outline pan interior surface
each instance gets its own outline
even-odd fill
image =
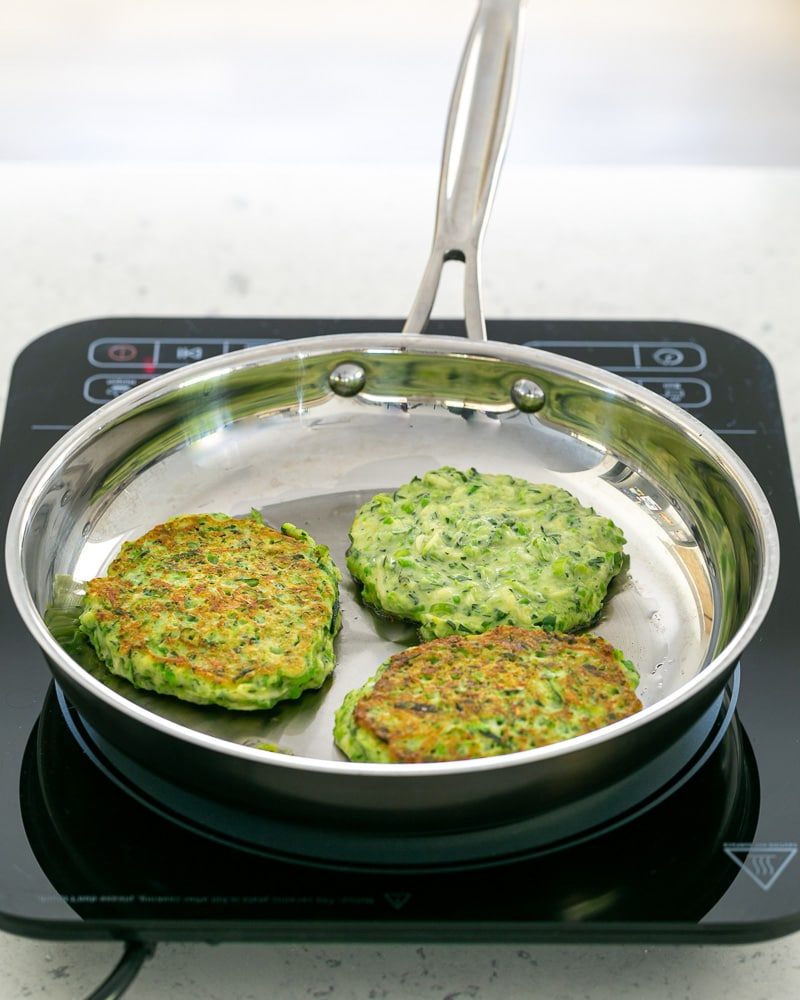
[[[327,546],[344,575],[341,590],[343,620],[334,675],[322,689],[266,712],[238,712],[192,705],[137,689],[89,661],[82,666],[124,699],[180,726],[249,748],[269,743],[305,759],[343,761],[332,740],[333,714],[348,691],[364,683],[389,655],[416,642],[414,627],[384,619],[362,606],[344,565],[349,528],[356,509],[376,492],[394,489],[414,476],[446,464],[561,486],[624,530],[628,561],[593,629],[632,659],[640,674],[639,695],[646,709],[679,690],[728,642],[743,613],[726,593],[726,573],[744,590],[756,567],[725,565],[749,539],[745,511],[736,530],[745,542],[729,539],[734,497],[723,490],[724,478],[681,428],[589,380],[558,372],[558,363],[526,349],[510,350],[508,362],[488,353],[471,357],[405,348],[375,352],[331,351],[298,357],[258,348],[256,362],[236,368],[205,364],[195,374],[156,380],[135,404],[77,439],[42,480],[34,496],[23,547],[23,568],[39,612],[48,605],[57,573],[85,581],[103,573],[123,542],[178,514],[216,511],[243,516],[256,507],[273,526],[291,520]],[[327,379],[338,362],[355,358],[367,370],[364,391],[348,398],[332,393]],[[547,399],[540,413],[522,413],[509,398],[510,388],[519,377],[534,378]],[[698,497],[697,482],[708,484]]]

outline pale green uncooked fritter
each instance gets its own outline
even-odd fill
[[[296,698],[306,689],[319,687],[334,668],[333,639],[340,626],[338,591],[339,573],[325,546],[319,545],[305,532],[288,523],[279,531],[264,524],[259,515],[239,519],[220,514],[197,514],[173,518],[134,541],[125,543],[105,576],[89,581],[79,624],[107,668],[137,686],[197,703],[218,705],[234,709],[268,709],[280,700]]]
[[[379,763],[416,763],[448,761],[499,755],[539,747],[587,733],[637,712],[642,706],[635,692],[639,674],[623,654],[599,636],[552,633],[544,630],[501,626],[480,635],[466,636],[456,635],[431,641],[392,656],[362,688],[350,692],[336,714],[334,737],[337,744],[352,761]]]
[[[601,609],[610,581],[622,568],[625,537],[611,520],[582,505],[572,494],[556,486],[530,483],[516,477],[445,467],[424,474],[390,494],[378,494],[358,510],[350,531],[347,567],[362,589],[362,599],[387,615],[417,623],[422,640],[459,633],[476,634],[501,624],[569,631],[589,626]]]

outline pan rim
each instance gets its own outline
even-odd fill
[[[460,337],[367,332],[329,335],[257,346],[200,362],[157,376],[108,403],[76,424],[44,455],[27,478],[12,509],[6,536],[6,568],[9,588],[20,616],[48,659],[80,687],[136,721],[179,740],[256,763],[338,776],[427,776],[484,771],[521,765],[576,753],[644,726],[699,694],[735,663],[762,622],[776,590],[780,558],[777,525],[766,497],[750,469],[726,443],[698,419],[643,386],[580,361],[535,348],[488,341],[470,341]],[[763,567],[748,610],[739,628],[720,652],[694,676],[664,698],[629,717],[576,737],[544,746],[496,756],[434,763],[402,764],[362,763],[271,753],[209,735],[159,716],[107,687],[71,658],[51,636],[29,590],[22,563],[23,541],[29,515],[43,487],[71,453],[143,403],[194,384],[215,373],[224,374],[280,361],[333,354],[403,353],[411,352],[502,361],[564,374],[621,396],[679,427],[735,481],[758,535]]]

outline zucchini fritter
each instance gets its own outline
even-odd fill
[[[481,633],[500,624],[568,631],[588,626],[600,611],[609,583],[622,567],[624,536],[612,521],[585,507],[567,491],[551,485],[535,484],[507,475],[483,474],[446,467],[418,476],[392,494],[378,494],[358,510],[350,531],[347,567],[361,585],[363,601],[390,616],[418,623],[421,640],[458,633]]]
[[[201,704],[214,704],[234,709],[268,709],[280,700],[296,698],[306,689],[319,687],[334,668],[333,639],[341,624],[338,597],[339,572],[324,545],[317,545],[308,534],[288,523],[280,531],[267,526],[257,514],[237,520],[219,513],[179,516],[153,528],[138,540],[125,543],[105,575],[89,582],[79,625],[108,669],[140,687]]]
[[[335,742],[352,761],[383,763],[412,763],[449,761],[505,754],[550,744],[586,733],[633,714],[643,707],[635,692],[639,674],[623,654],[597,635],[559,634],[543,630],[501,626],[477,636],[453,636],[434,640],[393,655],[362,688],[350,692],[337,712],[334,731]]]

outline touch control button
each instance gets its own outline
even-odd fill
[[[229,340],[227,343],[227,351],[228,353],[256,346],[263,346],[269,344],[282,342],[281,338],[265,338],[263,339],[235,340]]]
[[[140,384],[149,380],[150,376],[120,373],[109,375],[95,375],[87,378],[84,384],[83,394],[86,401],[93,404],[104,404]]]
[[[661,369],[685,372],[701,371],[706,365],[707,360],[705,350],[698,345],[686,343],[663,343],[661,344],[641,344],[639,348],[640,356],[639,367],[643,369]]]
[[[128,341],[122,341],[102,340],[94,342],[90,347],[89,358],[90,363],[98,367],[114,367],[137,368],[152,364],[156,350],[156,342],[134,339]]]
[[[699,409],[711,403],[711,387],[705,380],[694,378],[686,378],[664,379],[645,377],[639,377],[632,380],[685,409]]]
[[[138,348],[134,345],[124,344],[117,344],[109,345],[106,352],[109,360],[120,362],[127,362],[132,361],[138,358]]]
[[[158,365],[159,369],[177,367],[222,354],[224,347],[224,341],[171,341],[165,340],[160,343]]]
[[[555,341],[529,340],[524,346],[548,350],[612,371],[631,371],[637,369],[637,344],[633,342],[623,342]]]

